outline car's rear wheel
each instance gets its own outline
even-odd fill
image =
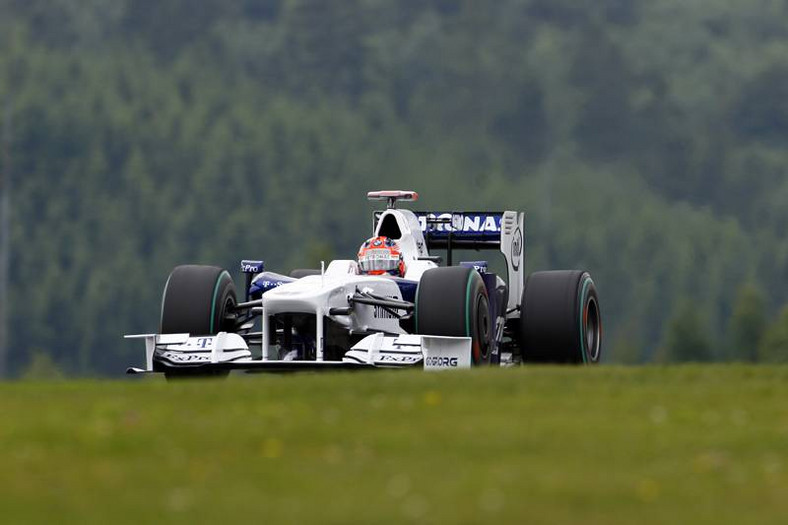
[[[234,318],[231,314],[237,300],[234,282],[227,271],[214,266],[185,265],[176,267],[171,273],[163,290],[160,333],[188,333],[193,336],[204,335],[214,335],[222,331],[231,331],[234,327]],[[165,372],[168,377],[184,375],[216,375],[187,369],[177,372]]]
[[[594,364],[599,362],[601,355],[602,327],[598,296],[593,281],[587,271],[539,271],[530,275],[526,281],[523,293],[521,306],[520,339],[523,362]]]
[[[473,269],[465,267],[444,267],[427,270],[422,276],[417,289],[415,304],[415,330],[417,334],[460,337],[472,337],[472,364],[477,365],[489,364],[491,356],[493,332],[493,321],[490,316],[489,300],[487,290],[479,273]]]

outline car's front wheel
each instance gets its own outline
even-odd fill
[[[231,330],[234,322],[228,315],[237,302],[236,291],[232,279],[227,271],[214,266],[184,265],[175,268],[170,275],[163,290],[160,333],[188,333],[192,335],[214,335],[221,331]]]
[[[417,289],[415,305],[415,329],[417,334],[460,337],[470,337],[472,341],[472,365],[490,364],[492,350],[493,328],[494,323],[490,316],[489,300],[487,290],[481,277],[476,270],[465,267],[442,267],[428,270],[422,276]]]
[[[237,300],[234,282],[227,271],[214,266],[184,265],[175,268],[171,273],[163,290],[160,330],[161,334],[188,333],[193,336],[204,335],[214,335],[222,331],[233,330],[235,322],[232,312]],[[168,379],[192,376],[227,376],[227,371],[204,371],[201,367],[170,369],[160,367],[154,360],[154,370],[163,371]]]

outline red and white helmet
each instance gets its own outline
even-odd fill
[[[403,277],[405,273],[405,266],[399,245],[391,239],[383,236],[370,238],[360,246],[358,254],[358,262],[362,273],[369,275],[381,275],[388,274],[396,276]]]

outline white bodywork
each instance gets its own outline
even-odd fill
[[[324,318],[328,316],[331,308],[344,308],[350,306],[349,299],[357,292],[371,292],[377,295],[402,301],[400,289],[391,278],[344,274],[336,275],[327,273],[323,275],[308,276],[276,288],[263,295],[262,317],[263,334],[262,338],[263,360],[273,359],[268,317],[281,313],[307,313],[316,315],[317,330],[316,351],[317,360],[322,362],[324,351],[323,330]],[[396,334],[403,332],[397,319],[379,307],[361,304],[355,304],[348,315],[332,315],[332,319],[353,333],[381,332]]]
[[[251,354],[245,341],[239,334],[221,332],[215,336],[192,337],[188,334],[140,334],[123,336],[128,339],[144,339],[146,346],[146,371],[153,371],[153,355],[155,350],[159,349],[167,359],[177,363],[184,364],[216,363],[240,360],[251,358]]]
[[[323,334],[324,319],[332,308],[340,308],[349,306],[348,300],[357,291],[367,291],[379,296],[401,301],[403,299],[399,288],[393,280],[385,276],[372,276],[360,275],[356,260],[337,260],[330,263],[323,275],[304,277],[294,282],[285,284],[264,294],[262,310],[263,321],[262,360],[273,359],[268,317],[281,313],[312,313],[316,314],[317,334]],[[393,238],[399,245],[406,267],[405,280],[418,281],[424,272],[437,266],[435,262],[419,259],[428,255],[422,230],[416,215],[410,210],[388,209],[381,215],[373,235],[378,236],[386,217],[396,222],[400,235]],[[355,303],[349,315],[333,315],[332,319],[353,333],[382,332],[388,334],[398,334],[403,333],[398,319],[379,307]],[[324,360],[324,342],[322,336],[318,335],[316,346],[317,361]]]
[[[422,361],[425,369],[433,370],[471,368],[471,338],[415,335],[386,336],[381,333],[368,336],[346,353],[342,361],[381,366],[403,366],[417,364]]]
[[[146,369],[130,369],[136,372],[152,372],[154,353],[177,365],[198,365],[211,363],[261,365],[280,361],[279,350],[272,342],[270,317],[284,313],[314,314],[316,322],[315,361],[324,362],[324,321],[327,317],[347,329],[350,334],[369,334],[345,353],[342,363],[380,367],[422,365],[426,369],[470,368],[471,364],[471,339],[467,337],[445,337],[406,334],[400,325],[400,320],[384,308],[350,301],[358,291],[397,301],[404,301],[399,286],[390,277],[361,275],[356,260],[337,260],[330,263],[321,275],[313,275],[280,285],[263,293],[261,307],[253,308],[262,314],[262,350],[260,359],[254,359],[244,338],[238,334],[222,332],[214,336],[193,337],[188,334],[144,334],[125,337],[144,339],[146,344]],[[382,211],[374,229],[373,236],[386,235],[399,243],[406,269],[404,279],[418,282],[426,271],[437,266],[429,257],[420,219],[413,211],[393,208]],[[508,211],[503,213],[501,224],[500,249],[507,261],[509,294],[506,317],[517,316],[523,285],[523,243],[524,217],[522,213]],[[457,215],[458,225],[454,215],[448,228],[462,229],[463,216]],[[404,192],[378,192],[387,198]]]

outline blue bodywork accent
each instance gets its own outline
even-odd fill
[[[287,283],[293,282],[297,279],[272,272],[263,272],[254,279],[249,289],[249,296],[253,298],[259,298],[266,292]],[[398,286],[402,295],[403,300],[415,303],[415,299],[418,282],[399,278],[391,278]]]
[[[402,300],[410,302],[415,302],[416,292],[418,286],[418,282],[404,279],[400,278],[393,278],[399,288],[402,295]]]
[[[249,291],[249,297],[256,299],[261,297],[264,293],[281,285],[295,281],[296,279],[272,272],[263,272],[257,276],[251,284]]]

